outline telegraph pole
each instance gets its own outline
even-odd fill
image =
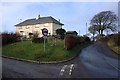
[[[22,21],[22,19],[20,19],[20,24]]]
[[[86,23],[86,36],[87,34],[87,21]]]
[[[79,31],[79,37],[80,35],[80,29]]]
[[[120,0],[118,3],[118,34],[120,31]]]

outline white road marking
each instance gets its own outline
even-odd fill
[[[69,74],[70,76],[72,73],[73,68],[74,70],[74,64],[71,64]]]
[[[64,65],[61,70],[60,73],[60,75],[63,75],[64,72],[66,67],[68,66],[66,65]]]
[[[64,73],[66,68],[69,67],[70,71],[69,69],[69,75],[71,75],[75,65],[73,64],[69,65],[65,65],[61,68],[60,73],[61,77]]]

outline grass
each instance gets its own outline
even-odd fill
[[[110,41],[107,43],[110,48],[115,52],[120,55],[120,45],[119,47],[116,43],[115,45],[112,41]]]
[[[15,57],[25,59],[39,61],[58,61],[68,59],[76,55],[81,48],[83,48],[83,47],[82,43],[81,45],[77,45],[73,50],[66,51],[68,50],[64,49],[64,45],[63,40],[59,40],[58,39],[57,44],[56,46],[51,46],[51,43],[47,43],[46,46],[46,50],[44,53],[43,44],[44,43],[38,43],[40,44],[34,43],[32,43],[29,41],[18,42],[13,44],[9,44],[5,46],[2,47],[2,55],[13,57]],[[86,44],[84,44],[84,47],[88,45]]]

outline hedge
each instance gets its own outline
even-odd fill
[[[32,43],[44,43],[44,41],[43,37],[39,37],[41,38],[34,38],[32,39]],[[46,41],[47,43],[47,38]]]
[[[65,37],[64,41],[64,45],[65,49],[69,50],[74,48],[79,42],[80,44],[80,40],[79,37],[73,35],[67,34]]]
[[[13,32],[9,33],[6,32],[2,33],[2,46],[8,44],[13,43],[19,41],[20,41],[20,35],[17,33],[11,33]]]
[[[111,35],[110,40],[119,46],[120,46],[120,32],[119,34],[115,34]]]

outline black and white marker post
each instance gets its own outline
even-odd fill
[[[46,41],[48,33],[48,31],[45,27],[44,29],[43,27],[42,32],[44,40],[44,51],[45,53],[46,45]]]

